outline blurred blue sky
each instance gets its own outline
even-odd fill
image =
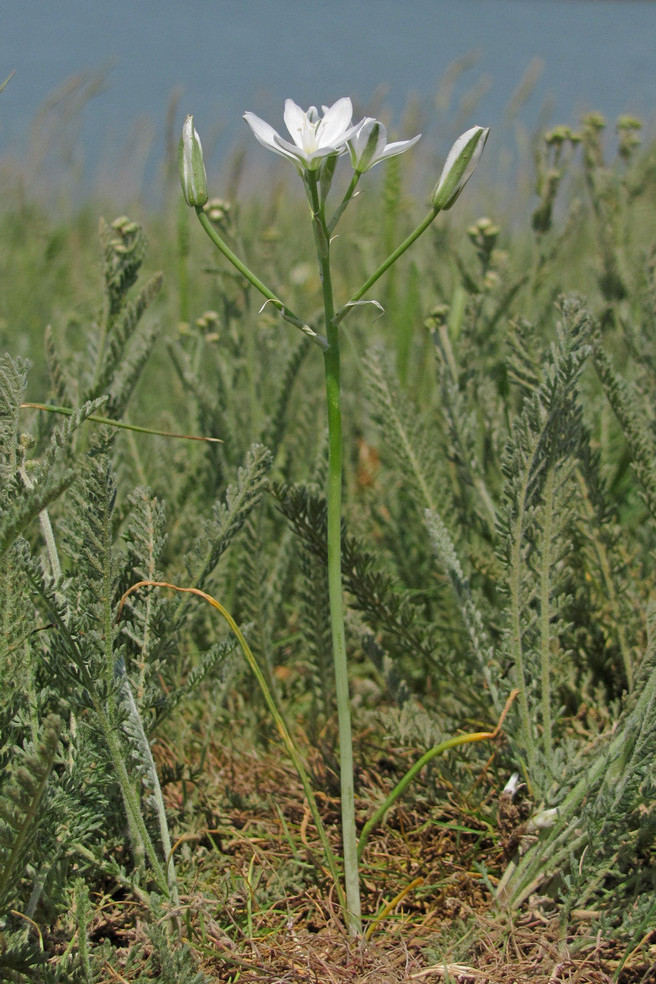
[[[0,12],[0,81],[14,68],[17,72],[0,97],[0,155],[26,153],[31,125],[40,106],[68,79],[77,75],[81,84],[60,101],[59,112],[69,110],[73,119],[65,133],[80,172],[87,178],[118,168],[127,154],[146,174],[163,165],[167,112],[173,91],[179,93],[173,129],[177,131],[186,112],[194,112],[208,155],[215,165],[236,142],[249,140],[240,114],[249,108],[281,127],[283,100],[289,95],[302,105],[329,103],[343,95],[352,95],[360,113],[378,111],[380,93],[394,128],[399,126],[405,108],[414,100],[420,105],[424,143],[443,154],[457,129],[474,122],[490,124],[495,134],[527,70],[535,78],[531,96],[521,106],[518,120],[531,132],[546,108],[549,123],[576,122],[583,110],[600,110],[612,121],[619,113],[632,112],[653,122],[656,115],[656,3],[645,0],[307,0],[90,0],[3,0]],[[440,83],[454,62],[469,56],[471,61],[454,83],[449,102]],[[79,111],[75,100],[89,94],[102,73],[101,89]]]

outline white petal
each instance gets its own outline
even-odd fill
[[[288,98],[285,102],[284,119],[285,124],[289,133],[297,147],[303,148],[303,135],[308,126],[308,115],[292,100]]]
[[[291,160],[296,164],[304,164],[307,159],[307,155],[305,151],[276,134],[275,139],[275,147],[272,149]]]
[[[320,146],[327,146],[342,143],[347,139],[344,135],[350,126],[353,112],[351,98],[345,97],[340,99],[327,110],[318,128],[317,138]]]
[[[247,111],[242,116],[248,124],[257,140],[264,146],[277,152],[278,149],[275,144],[275,138],[279,136],[276,131],[266,122],[252,112]]]
[[[376,125],[378,129],[378,136],[376,146],[375,157],[378,153],[386,145],[387,135],[387,131],[385,126],[382,122],[369,118],[364,119],[358,131],[358,136],[362,135],[364,138],[363,148],[369,140],[369,135]]]
[[[376,161],[377,162],[402,153],[409,149],[417,143],[421,137],[421,133],[415,137],[409,140],[393,142],[387,145],[378,157]]]

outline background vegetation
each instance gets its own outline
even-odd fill
[[[637,121],[619,120],[612,141],[601,118],[588,116],[575,131],[559,127],[535,139],[535,161],[522,164],[527,196],[484,186],[485,157],[463,198],[380,283],[381,318],[365,307],[344,322],[346,489],[344,543],[360,830],[411,766],[446,739],[469,732],[494,732],[493,738],[433,756],[369,833],[362,859],[368,945],[357,950],[343,937],[317,833],[265,701],[227,624],[197,596],[144,586],[119,603],[136,582],[149,579],[204,591],[220,601],[242,630],[307,765],[328,834],[337,840],[338,784],[324,550],[325,418],[319,352],[260,303],[212,249],[172,193],[169,212],[114,219],[97,201],[65,215],[39,202],[8,168],[0,215],[0,573],[0,968],[7,981],[407,980],[429,971],[454,980],[479,966],[489,980],[647,980],[654,954],[656,663],[653,560],[656,531],[655,377],[656,371],[656,146],[641,146]],[[210,213],[223,233],[296,311],[315,316],[322,302],[304,203],[282,180],[242,194],[238,159]],[[336,295],[346,298],[424,212],[413,190],[431,178],[393,158],[348,211],[333,262]],[[219,440],[213,443],[118,429],[107,420]],[[24,404],[49,403],[72,413],[47,413]]]

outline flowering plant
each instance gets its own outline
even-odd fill
[[[327,491],[327,548],[328,584],[339,731],[344,887],[342,891],[332,856],[328,858],[350,933],[357,934],[362,930],[358,862],[372,821],[364,827],[358,843],[355,821],[351,724],[341,572],[341,525],[342,439],[339,325],[354,305],[367,302],[365,296],[374,284],[431,224],[441,210],[451,208],[478,164],[489,130],[475,125],[454,143],[432,196],[430,212],[414,231],[388,256],[345,304],[336,309],[333,293],[330,258],[332,234],[362,175],[380,162],[409,150],[421,137],[388,143],[386,128],[381,122],[367,116],[354,126],[352,101],[342,97],[320,114],[313,105],[306,112],[291,99],[285,100],[284,119],[291,141],[282,137],[272,126],[250,111],[243,116],[259,144],[292,162],[302,178],[309,202],[323,293],[325,336],[289,309],[228,247],[203,209],[207,196],[200,141],[189,116],[185,122],[180,147],[180,173],[185,200],[195,208],[201,225],[221,252],[282,315],[319,345],[323,351],[329,436],[329,461]],[[327,200],[338,159],[348,154],[354,175],[330,219],[326,213]],[[373,818],[378,820],[404,787],[403,779]],[[310,796],[310,807],[319,826],[320,822],[314,801]],[[456,741],[479,740],[481,735],[461,736]],[[443,749],[440,745],[428,755]]]

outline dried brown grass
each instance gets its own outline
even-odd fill
[[[218,984],[320,984],[391,984],[442,981],[464,984],[566,984],[656,984],[656,933],[645,939],[619,970],[624,948],[590,934],[590,913],[574,914],[564,934],[551,901],[536,899],[513,919],[497,910],[478,866],[482,861],[492,873],[503,863],[503,834],[491,828],[482,811],[471,809],[445,785],[442,802],[436,807],[435,791],[422,802],[421,794],[395,807],[369,841],[362,868],[363,901],[370,938],[356,941],[347,937],[326,873],[322,870],[320,848],[296,777],[275,749],[269,754],[240,750],[236,757],[216,748],[205,761],[203,781],[195,786],[194,825],[177,846],[183,879],[193,875],[195,890],[182,898],[182,915],[204,970]],[[320,809],[330,835],[338,849],[339,814],[335,778],[318,755],[312,762]],[[359,820],[362,824],[391,781],[383,766],[360,772]],[[181,783],[167,786],[170,811],[184,813]],[[160,757],[165,763],[175,755],[174,748],[161,746]]]

